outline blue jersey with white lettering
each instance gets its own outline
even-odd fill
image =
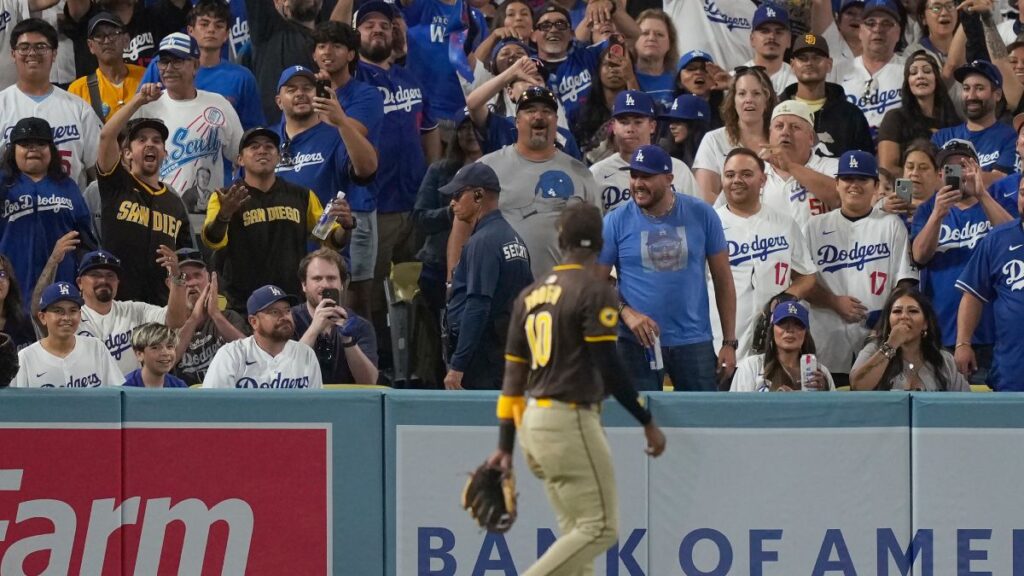
[[[354,211],[368,212],[374,210],[374,200],[372,194],[366,187],[353,185],[349,155],[338,129],[325,122],[320,123],[288,138],[283,121],[272,129],[282,138],[282,158],[276,169],[277,175],[299,186],[313,190],[323,206],[336,197],[337,191],[344,191],[348,202]]]
[[[659,325],[661,345],[677,346],[711,341],[713,337],[710,322],[706,274],[707,258],[728,249],[720,218],[711,206],[702,200],[675,192],[675,205],[670,213],[661,218],[653,219],[643,214],[635,202],[629,202],[605,216],[603,233],[604,245],[599,258],[601,264],[616,267],[620,294],[628,305],[653,319]],[[619,336],[636,342],[631,332],[620,322]]]
[[[484,141],[482,145],[483,154],[487,154],[498,150],[505,146],[517,143],[518,133],[514,118],[492,112],[488,116]],[[582,154],[571,132],[561,127],[557,127],[556,147],[577,160],[583,161]]]
[[[992,226],[979,202],[964,211],[953,205],[942,221],[937,247],[932,259],[920,269],[920,290],[931,299],[938,317],[943,346],[954,346],[956,342],[956,332],[957,316],[961,295],[955,284],[978,244],[989,232]],[[995,338],[994,321],[991,306],[986,305],[973,339],[974,344],[992,344]],[[911,242],[923,229],[934,211],[935,199],[934,195],[916,209],[911,230]]]
[[[994,362],[998,369],[994,389],[1001,391],[1024,391],[1024,322],[1020,322],[1024,315],[1024,231],[1021,220],[1017,219],[994,228],[979,244],[956,284],[957,288],[975,296],[984,302],[992,302],[996,323],[996,338],[994,352]]]
[[[47,176],[38,182],[33,181],[22,173],[12,180],[0,184],[0,198],[3,212],[0,218],[0,252],[9,258],[21,288],[24,310],[31,310],[31,296],[35,285],[57,241],[66,233],[77,230],[83,243],[94,246],[90,213],[74,179],[66,178],[56,181]],[[74,283],[76,276],[76,263],[73,255],[67,255],[58,267],[53,282],[62,281]]]
[[[406,66],[415,74],[432,106],[432,113],[439,119],[452,119],[465,108],[465,99],[452,59],[465,61],[466,56],[455,33],[468,29],[468,23],[463,20],[465,7],[462,0],[450,5],[440,0],[416,0],[402,10],[407,24],[408,53]]]
[[[195,83],[197,89],[219,94],[226,98],[235,110],[244,130],[265,126],[266,122],[255,77],[248,68],[226,61],[222,61],[215,66],[198,68]],[[148,65],[140,84],[161,82],[157,68],[158,55]]]
[[[932,136],[932,142],[940,148],[950,139],[962,139],[970,141],[974,146],[977,152],[980,165],[984,171],[998,170],[1007,174],[1013,173],[1016,157],[1015,143],[1017,135],[1012,127],[1000,122],[996,122],[991,126],[979,131],[972,131],[968,129],[965,123],[941,129]]]
[[[548,72],[547,83],[549,88],[554,91],[565,111],[566,118],[570,126],[575,122],[578,114],[589,95],[593,82],[593,78],[598,73],[600,62],[600,56],[608,44],[607,40],[591,46],[582,46],[574,41],[566,59],[559,62],[544,62]]]
[[[651,96],[654,100],[659,110],[664,110],[672,105],[675,95],[676,90],[675,85],[675,76],[671,71],[660,75],[648,75],[637,71],[635,74],[640,88],[639,89]]]
[[[430,104],[417,80],[404,67],[392,65],[388,70],[362,60],[358,64],[356,78],[377,89],[383,97],[383,120],[377,145],[378,157],[378,169],[373,188],[376,192],[378,212],[383,213],[411,212],[421,182],[427,167],[424,153],[420,144],[421,133],[435,129],[436,125],[431,114]]]

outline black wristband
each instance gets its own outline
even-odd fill
[[[351,339],[348,343],[342,342],[344,348],[349,348],[353,347],[357,345],[357,341],[355,338],[351,338]]]
[[[499,426],[499,437],[498,448],[504,452],[511,454],[514,448],[515,435],[516,431],[514,422],[511,420],[502,420]]]

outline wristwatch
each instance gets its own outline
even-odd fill
[[[723,340],[722,343],[723,346],[729,346],[733,348],[734,350],[738,349],[738,340],[734,339],[730,340]]]
[[[181,272],[176,275],[168,275],[168,278],[174,286],[183,286],[185,283],[185,272]]]

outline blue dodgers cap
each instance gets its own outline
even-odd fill
[[[383,15],[389,20],[393,21],[396,17],[396,11],[393,4],[379,0],[371,0],[360,4],[353,17],[354,27],[357,27],[368,18],[371,14],[376,13]]]
[[[197,42],[193,37],[183,33],[177,32],[166,35],[161,41],[158,50],[158,54],[165,54],[186,60],[189,59],[198,59],[200,54]]]
[[[496,43],[489,56],[489,63],[492,69],[496,69],[496,59],[500,51],[507,46],[514,45],[521,47],[528,56],[530,51],[526,43],[515,38],[506,38]]]
[[[626,90],[619,93],[616,97],[613,108],[612,117],[617,117],[621,115],[636,115],[648,117],[655,117],[654,103],[653,99],[647,94],[638,90]]]
[[[297,76],[307,77],[311,82],[316,83],[316,76],[312,70],[300,65],[296,65],[285,68],[282,72],[277,85],[277,89],[279,92],[282,86],[283,86],[293,78]]]
[[[684,120],[709,122],[711,117],[711,111],[709,103],[704,99],[692,94],[682,94],[674,99],[671,106],[659,117],[664,119],[675,120]]]
[[[78,289],[74,285],[67,282],[57,282],[44,288],[40,297],[39,308],[44,311],[50,306],[60,301],[69,301],[77,304],[80,306],[84,305],[84,301]]]
[[[807,308],[798,301],[788,301],[779,303],[774,310],[772,317],[772,324],[776,325],[788,318],[794,318],[800,321],[805,328],[809,328],[809,314]]]
[[[252,292],[247,301],[247,309],[248,315],[254,315],[279,301],[284,300],[293,305],[297,303],[296,298],[286,293],[279,287],[272,285],[266,285]]]
[[[714,61],[712,56],[707,52],[700,50],[692,50],[685,53],[681,56],[677,66],[677,73],[694,61],[699,60],[713,63]]]
[[[839,165],[836,177],[850,176],[878,179],[877,162],[875,157],[871,153],[859,150],[851,150],[842,154],[839,160]]]
[[[900,10],[895,3],[890,0],[869,0],[864,3],[862,14],[862,18],[865,19],[872,13],[878,11],[882,11],[886,12],[895,19],[898,24],[901,18],[900,14]]]
[[[842,0],[838,13],[838,14],[842,14],[846,10],[852,7],[863,7],[865,4],[865,0]]]
[[[788,12],[786,9],[774,3],[766,2],[757,7],[754,13],[751,30],[755,30],[767,23],[777,23],[789,29],[790,23]]]
[[[87,253],[83,256],[78,269],[78,277],[94,269],[108,269],[113,271],[120,275],[122,269],[120,259],[111,253],[101,249]]]
[[[954,72],[954,77],[958,82],[963,83],[969,75],[976,74],[981,75],[988,79],[997,88],[1002,88],[1003,80],[1002,74],[997,67],[990,62],[985,60],[975,60],[958,68]]]
[[[501,188],[499,178],[493,169],[486,164],[477,161],[460,168],[450,182],[439,189],[442,194],[452,196],[469,187],[479,187],[489,191],[500,193]]]
[[[627,170],[636,171],[648,174],[672,174],[672,163],[670,155],[659,147],[654,145],[642,145],[633,153]]]

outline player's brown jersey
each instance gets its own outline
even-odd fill
[[[586,343],[602,341],[615,342],[618,319],[617,297],[613,289],[580,265],[562,265],[554,267],[550,273],[525,289],[515,301],[506,348],[506,360],[528,364],[530,368],[527,389],[527,396],[553,398],[564,402],[593,403],[602,401],[606,394],[602,383],[586,350]]]

